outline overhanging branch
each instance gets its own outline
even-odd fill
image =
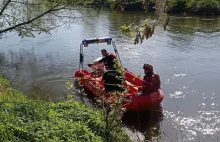
[[[12,0],[8,0],[0,12],[0,16],[1,16],[8,5],[11,1]]]
[[[57,5],[56,5],[52,8],[39,15],[32,19],[25,22],[23,22],[19,24],[17,24],[13,26],[0,31],[0,34],[6,32],[16,29],[18,27],[29,24],[38,19],[46,15],[47,14],[51,13],[52,12],[62,10],[62,9],[67,7],[67,5],[65,6],[63,6],[59,8],[58,9],[59,5],[58,3]]]

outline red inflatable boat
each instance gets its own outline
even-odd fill
[[[159,89],[156,91],[148,95],[142,95],[140,96],[136,95],[140,92],[141,92],[143,80],[132,73],[128,71],[124,71],[124,80],[125,78],[124,84],[123,84],[126,89],[126,93],[121,94],[117,94],[108,92],[106,92],[104,86],[104,82],[101,77],[97,77],[93,75],[93,72],[91,72],[83,68],[83,52],[82,54],[83,49],[81,49],[85,46],[88,46],[88,44],[95,43],[100,43],[107,42],[108,44],[112,44],[116,55],[119,61],[120,61],[120,59],[115,45],[111,38],[98,38],[96,39],[90,39],[84,40],[80,47],[80,67],[75,73],[75,77],[83,87],[83,88],[88,90],[89,91],[96,97],[109,98],[107,99],[112,98],[112,102],[113,100],[119,97],[123,97],[123,105],[127,110],[138,111],[144,111],[149,109],[160,104],[162,101],[164,97],[164,95],[161,89]]]

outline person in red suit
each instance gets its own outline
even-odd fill
[[[161,83],[159,75],[154,73],[153,70],[153,66],[149,64],[144,64],[143,68],[145,73],[145,75],[143,79],[142,92],[138,93],[139,97],[141,95],[148,95],[153,92],[158,90],[160,87]]]

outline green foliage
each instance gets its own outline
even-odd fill
[[[220,6],[220,0],[169,0],[170,4],[173,5],[177,4],[179,2],[185,2],[185,3],[188,8],[196,6],[203,7],[203,8],[208,7],[216,7]]]
[[[169,4],[172,5],[174,5],[180,2],[185,2],[187,0],[169,0]]]
[[[127,25],[129,26],[125,25],[121,26],[120,29],[122,34],[130,37],[134,38],[134,44],[142,43],[144,38],[147,39],[151,37],[153,35],[155,26],[155,22],[150,24],[149,21],[149,19],[145,19],[147,20],[144,20],[144,24],[141,26],[134,26],[133,24]]]
[[[6,79],[0,76],[0,94],[4,92],[5,92],[5,88],[8,88],[10,84],[10,82]]]
[[[128,2],[128,0],[106,0],[108,1],[110,5],[110,9],[114,9],[118,12],[120,12],[124,11],[124,9],[126,6]]]
[[[155,28],[158,24],[162,24],[165,31],[167,27],[169,22],[169,15],[168,15],[164,13],[157,19],[159,20],[153,20],[146,19],[144,20],[142,25],[141,26],[132,24],[128,25],[128,27],[125,23],[124,25],[120,27],[120,30],[123,35],[128,36],[132,38],[134,38],[134,44],[138,44],[143,42],[144,39],[149,39],[154,33]]]
[[[10,82],[6,79],[0,76],[0,84],[2,85],[6,85],[8,87],[10,84]]]
[[[125,23],[123,26],[120,26],[120,30],[123,35],[127,35],[131,37],[134,37],[135,36],[133,30],[132,32],[133,24],[134,23],[128,25],[128,27]]]
[[[117,3],[117,0],[109,0],[110,2],[110,8],[113,9],[114,9]]]
[[[18,91],[12,89],[8,86],[5,90],[1,92],[0,97],[0,141],[18,141],[22,142],[29,141],[42,141],[55,142],[66,141],[79,142],[77,141],[100,142],[105,141],[106,133],[106,126],[104,113],[102,110],[98,110],[92,107],[89,107],[84,104],[75,101],[73,97],[69,96],[68,100],[61,102],[55,103],[51,102],[35,101],[29,99],[22,94]],[[108,129],[109,135],[109,139],[112,141],[124,142],[129,140],[128,136],[123,132],[122,128],[118,126],[112,129]],[[7,85],[8,81],[1,81],[5,79],[0,78],[0,81],[6,83]]]
[[[186,3],[187,7],[199,6],[200,7],[215,7],[220,6],[220,0],[198,0],[200,1],[196,0],[186,0]]]

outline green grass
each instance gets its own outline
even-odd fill
[[[10,87],[9,82],[5,79],[0,77],[0,141],[14,141],[18,142],[33,141],[33,142],[38,141],[57,142],[66,141],[77,142],[81,141],[86,142],[102,142],[106,141],[106,127],[105,118],[102,110],[98,110],[92,107],[87,106],[79,102],[74,101],[73,97],[69,96],[68,100],[56,103],[50,102],[46,102],[38,100],[33,100],[29,99],[24,95],[20,92]],[[126,142],[130,141],[128,137],[120,126],[108,131],[108,141]]]

